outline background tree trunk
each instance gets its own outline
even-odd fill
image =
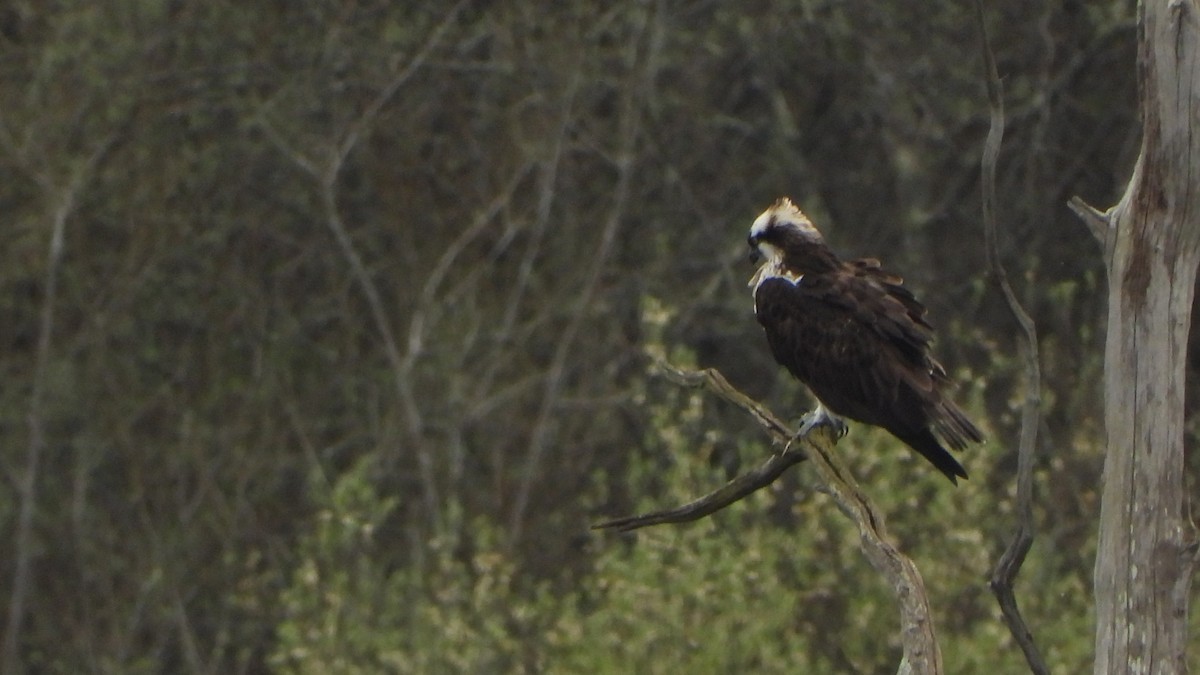
[[[1188,593],[1196,552],[1182,516],[1184,493],[1183,472],[1184,384],[1187,337],[1200,239],[1200,136],[1192,135],[1192,122],[1200,113],[1200,54],[1196,38],[1200,17],[1192,3],[1153,0],[1139,6],[1139,75],[1143,133],[1142,150],[1124,197],[1109,215],[1107,227],[1096,228],[1106,248],[1109,284],[1107,343],[1105,361],[1105,402],[1108,445],[1104,473],[1099,545],[1094,579],[1097,617],[1095,673],[1181,673],[1186,671]]]

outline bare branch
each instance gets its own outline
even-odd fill
[[[805,445],[812,451],[810,456],[829,492],[842,512],[854,521],[859,531],[861,548],[874,569],[886,578],[896,596],[900,608],[903,657],[897,672],[903,674],[937,675],[943,672],[942,658],[935,634],[928,598],[921,575],[912,560],[895,546],[887,532],[883,515],[859,486],[833,449],[832,437],[826,431],[817,437],[818,443],[805,438]]]
[[[333,159],[333,164],[338,167],[358,142],[362,134],[369,130],[375,119],[383,108],[395,95],[399,90],[425,62],[432,51],[441,41],[444,34],[453,23],[462,9],[467,4],[467,0],[459,0],[447,13],[439,25],[430,32],[427,40],[408,61],[404,68],[397,73],[364,110],[356,122],[349,127],[348,131],[336,150],[336,155]]]
[[[592,529],[611,529],[621,532],[627,532],[648,526],[662,524],[673,524],[694,521],[716,512],[771,484],[781,476],[786,469],[807,459],[807,454],[800,449],[790,448],[781,453],[776,454],[754,471],[739,476],[711,493],[677,508],[657,511],[646,514],[615,519],[594,525]]]
[[[712,493],[678,508],[652,512],[648,514],[620,518],[595,525],[592,529],[613,529],[624,532],[652,525],[693,521],[718,511],[772,483],[788,468],[806,459],[808,454],[791,443],[796,434],[764,406],[733,387],[720,372],[714,369],[691,371],[678,368],[661,359],[656,359],[656,366],[663,375],[682,386],[705,389],[749,412],[771,436],[774,443],[785,448],[755,470],[734,479]],[[803,442],[828,442],[828,440],[809,441],[806,437]]]
[[[1100,244],[1107,249],[1109,242],[1112,225],[1110,212],[1102,212],[1088,204],[1080,196],[1073,196],[1068,202],[1068,206],[1085,224]]]
[[[405,429],[409,446],[415,453],[424,491],[425,506],[431,519],[438,520],[440,500],[437,487],[433,459],[427,444],[422,441],[423,425],[412,381],[406,375],[406,369],[392,325],[392,321],[378,288],[353,242],[341,217],[337,204],[337,174],[331,169],[322,181],[321,194],[327,224],[334,236],[368,304],[375,328],[383,344],[384,351],[393,374],[394,382],[406,420]],[[420,334],[419,329],[409,335]]]
[[[58,295],[58,284],[64,247],[67,220],[74,213],[79,194],[117,138],[117,132],[113,132],[102,141],[83,164],[74,173],[66,187],[56,196],[44,280],[45,293],[40,314],[35,356],[32,388],[27,416],[29,435],[24,470],[16,484],[19,504],[13,544],[14,563],[6,630],[0,662],[0,672],[18,672],[21,636],[25,615],[25,602],[32,583],[29,578],[33,544],[33,522],[37,507],[37,488],[42,456],[46,443],[44,406],[46,394],[47,372],[50,362]]]
[[[997,240],[995,175],[1004,132],[1004,112],[1002,88],[987,33],[982,0],[976,0],[975,4],[991,118],[991,122],[982,157],[982,206],[985,234],[986,256],[990,275],[1001,290],[1011,312],[1020,326],[1025,339],[1021,349],[1026,381],[1026,394],[1023,407],[1018,456],[1016,507],[1017,531],[992,573],[989,584],[1001,608],[1008,628],[1022,650],[1032,671],[1039,674],[1048,673],[1048,669],[1019,610],[1013,588],[1016,577],[1032,544],[1035,530],[1032,509],[1032,474],[1041,401],[1040,371],[1036,328],[1032,319],[1024,310],[1013,291],[1000,258]]]
[[[267,116],[269,104],[264,104],[258,111],[253,119],[257,126],[261,128],[270,142],[298,167],[311,176],[320,180],[322,175],[322,170],[315,162],[298,149],[293,147],[270,121]]]
[[[551,420],[559,397],[568,359],[575,344],[575,339],[582,327],[584,318],[594,296],[625,211],[631,175],[634,131],[630,135],[626,158],[621,169],[612,210],[605,225],[599,248],[595,255],[587,281],[580,296],[575,314],[562,334],[548,370],[542,401],[527,452],[510,520],[510,543],[519,541],[530,494],[536,480],[537,468],[550,439]]]
[[[340,142],[330,149],[325,162],[319,163],[292,146],[270,122],[264,109],[257,116],[257,121],[269,140],[300,168],[318,181],[325,220],[368,304],[373,324],[383,344],[384,351],[393,375],[401,409],[404,415],[408,446],[414,449],[424,490],[425,506],[431,518],[438,520],[440,499],[437,487],[433,458],[422,438],[424,426],[410,375],[412,360],[420,350],[419,340],[423,332],[423,315],[416,312],[409,334],[408,357],[402,356],[392,323],[381,294],[370,274],[341,217],[337,202],[339,177],[346,158],[375,121],[382,109],[424,63],[466,4],[466,0],[458,0],[408,62],[377,94],[353,123],[348,126]]]
[[[271,143],[301,169],[324,183],[335,181],[347,156],[357,145],[363,134],[368,132],[381,111],[400,89],[426,61],[468,1],[459,0],[430,34],[423,45],[415,52],[402,69],[398,71],[367,105],[357,119],[347,126],[341,138],[326,149],[328,156],[325,162],[314,160],[292,145],[268,119],[269,104],[263,105],[254,117],[255,122],[264,132]],[[0,143],[5,138],[0,133]]]
[[[423,352],[426,334],[436,322],[446,303],[439,292],[468,246],[493,223],[501,211],[509,206],[516,191],[534,169],[534,163],[531,159],[513,173],[509,181],[481,212],[476,215],[471,225],[462,231],[447,247],[427,276],[411,314],[406,343],[406,350],[401,361],[399,377],[403,382],[413,382],[415,368]],[[447,484],[456,490],[465,466],[465,449],[460,445],[449,453],[450,474]],[[408,386],[403,392],[408,398],[401,403],[407,408],[410,422],[416,421],[419,413],[412,387]],[[484,398],[491,385],[491,377],[474,381],[471,390]],[[491,359],[488,372],[494,374],[507,359],[499,355]],[[463,360],[462,369],[469,367],[465,360],[472,357],[465,339],[459,351]],[[460,424],[466,424],[471,415],[459,416]],[[469,407],[477,407],[479,402],[473,402]]]
[[[706,388],[747,411],[772,435],[775,443],[785,447],[796,435],[789,427],[762,404],[746,395],[729,383],[721,373],[715,369],[706,369],[702,371],[692,371],[679,368],[660,358],[656,358],[656,365],[664,375],[681,386]]]
[[[627,209],[631,183],[639,153],[638,142],[641,133],[640,104],[647,96],[653,81],[654,58],[652,53],[644,59],[647,65],[639,78],[625,88],[622,98],[616,164],[618,175],[611,208],[605,222],[598,248],[593,254],[585,283],[577,300],[575,313],[563,332],[550,363],[540,406],[527,449],[513,506],[509,519],[509,544],[514,545],[520,540],[531,493],[534,487],[542,457],[551,440],[552,420],[560,395],[567,363],[595,294]],[[648,31],[648,23],[658,20],[657,14],[652,14],[651,18],[641,25],[637,37],[630,42],[630,66],[638,64],[640,47]]]
[[[594,529],[629,531],[651,525],[693,521],[717,511],[770,484],[792,465],[811,459],[815,464],[825,486],[841,511],[854,521],[859,531],[861,546],[869,562],[890,584],[900,604],[903,653],[899,673],[942,673],[942,663],[923,581],[914,563],[892,543],[886,531],[884,517],[857,484],[833,451],[835,441],[827,429],[798,436],[767,408],[735,388],[715,369],[696,371],[681,369],[657,358],[656,365],[665,376],[682,386],[705,389],[747,411],[771,435],[773,442],[784,444],[784,449],[754,471],[740,476],[707,496],[675,509],[617,519],[596,525]]]

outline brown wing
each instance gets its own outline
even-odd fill
[[[929,329],[910,320],[903,304],[862,280],[849,275],[806,275],[796,285],[785,279],[769,279],[759,286],[755,300],[758,321],[764,326],[775,359],[813,389],[814,394],[835,413],[888,428],[910,425],[923,426],[928,418],[923,394],[932,392],[928,362]]]
[[[827,275],[807,275],[795,284],[780,278],[764,280],[755,294],[756,314],[765,331],[774,357],[813,391],[823,404],[836,414],[883,427],[910,445],[952,478],[966,472],[935,439],[930,427],[941,432],[941,419],[953,405],[941,400],[940,386],[945,374],[928,353],[933,334],[923,317],[924,309],[897,280],[873,269],[847,265],[841,272]]]
[[[944,369],[931,357],[930,348],[933,338],[932,326],[925,320],[926,309],[903,284],[903,278],[884,272],[876,259],[862,259],[845,264],[840,273],[826,276],[829,291],[826,300],[853,312],[858,321],[884,338],[914,370],[924,389],[934,385],[929,376],[938,381],[945,379]]]
[[[853,260],[848,269],[854,270],[856,276],[881,289],[890,299],[883,304],[887,305],[894,301],[904,306],[909,321],[925,329],[926,335],[922,350],[923,354],[919,361],[929,374],[928,384],[932,389],[930,417],[933,430],[954,449],[961,450],[969,444],[983,441],[983,435],[956,405],[941,395],[941,388],[950,382],[943,366],[931,355],[932,327],[925,319],[926,309],[903,284],[902,278],[883,271],[878,260],[872,259]],[[894,307],[890,314],[895,315]]]

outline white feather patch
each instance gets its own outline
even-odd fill
[[[781,260],[773,260],[769,259],[762,264],[750,280],[748,286],[752,288],[752,298],[756,297],[758,289],[766,280],[773,278],[782,278],[794,284],[798,284],[804,275],[795,273],[784,266]],[[757,313],[757,307],[755,303],[755,310]]]

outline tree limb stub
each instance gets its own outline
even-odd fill
[[[1112,225],[1110,214],[1099,210],[1088,204],[1080,197],[1076,195],[1067,202],[1070,209],[1081,219],[1101,245],[1107,249],[1109,242]]]

